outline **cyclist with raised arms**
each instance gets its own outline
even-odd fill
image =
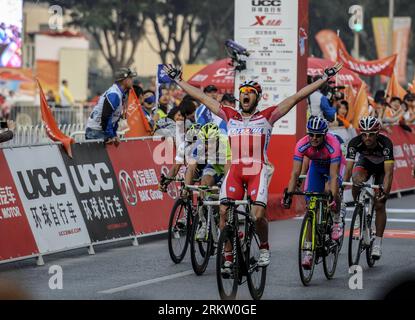
[[[339,140],[333,135],[328,132],[328,124],[326,120],[312,115],[307,122],[307,135],[299,140],[295,148],[294,160],[291,178],[287,189],[285,190],[282,202],[283,207],[287,209],[291,207],[292,197],[290,193],[294,192],[297,185],[300,174],[308,173],[306,190],[309,192],[324,192],[327,177],[329,181],[329,190],[332,196],[332,201],[330,201],[330,208],[333,214],[333,227],[331,236],[334,241],[339,240],[343,232],[340,215],[339,182],[341,182],[339,173],[342,156],[341,146]],[[311,268],[312,264],[311,239],[307,239],[310,250],[304,257],[302,264],[304,268]],[[310,160],[309,168],[303,168],[303,163],[304,157]]]
[[[376,260],[380,259],[382,252],[382,240],[387,220],[386,211],[386,202],[391,190],[393,175],[394,164],[393,145],[392,141],[384,135],[380,134],[381,124],[377,118],[371,116],[367,117],[363,117],[359,122],[361,134],[351,140],[348,144],[346,157],[347,163],[344,177],[344,181],[349,181],[352,176],[353,183],[352,194],[355,201],[360,189],[359,185],[367,181],[372,175],[374,178],[374,183],[382,186],[375,198],[376,222],[375,220],[376,232],[376,236],[372,251],[372,258]],[[358,160],[356,161],[357,154],[360,154]]]
[[[221,188],[220,225],[221,231],[224,227],[229,200],[241,200],[244,196],[246,186],[247,194],[253,202],[252,213],[256,218],[256,230],[261,242],[258,266],[265,267],[270,263],[270,257],[268,239],[268,222],[265,216],[268,194],[268,181],[267,150],[273,126],[276,121],[284,116],[298,103],[315,91],[325,83],[342,68],[342,64],[337,64],[333,67],[326,69],[322,78],[302,89],[297,93],[287,98],[277,106],[273,106],[260,111],[257,107],[262,95],[262,88],[256,81],[246,81],[239,86],[239,110],[224,106],[219,102],[207,96],[199,89],[182,80],[182,74],[181,70],[171,65],[164,67],[166,74],[191,96],[201,102],[214,113],[226,121],[232,152],[232,162]],[[225,263],[221,271],[228,274],[232,267],[232,252],[225,252]]]

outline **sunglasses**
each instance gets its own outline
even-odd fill
[[[243,87],[240,89],[240,93],[253,93],[258,94],[257,90],[255,88],[251,87]]]
[[[315,138],[313,137],[317,138],[321,138],[325,135],[324,134],[320,134],[308,133],[308,136],[311,138]]]
[[[363,137],[367,137],[365,138],[371,137],[371,138],[376,136],[377,134],[377,132],[363,132],[361,133]]]

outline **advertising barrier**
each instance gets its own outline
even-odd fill
[[[60,154],[58,145],[46,145],[48,146],[27,147],[4,150],[4,154],[14,180],[35,240],[40,253],[45,253],[89,245],[90,239],[76,199]]]
[[[73,154],[73,158],[70,158],[62,148],[61,153],[81,211],[90,236],[93,242],[101,241],[132,236],[134,233],[130,219],[121,194],[113,168],[105,147],[103,143],[94,142],[94,143],[75,144],[72,146]]]

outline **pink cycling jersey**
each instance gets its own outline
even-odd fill
[[[338,163],[342,162],[342,154],[340,142],[338,140],[333,134],[327,133],[322,147],[316,148],[310,145],[310,139],[307,135],[298,141],[295,149],[294,160],[299,161],[303,161],[304,155],[311,160],[317,165],[328,166],[332,163]]]
[[[270,107],[261,111],[257,111],[252,115],[248,117],[242,116],[241,112],[233,108],[221,105],[218,116],[225,120],[227,123],[229,137],[232,150],[232,163],[238,163],[267,162],[267,151],[272,131],[273,124],[282,117],[282,115],[277,106]]]

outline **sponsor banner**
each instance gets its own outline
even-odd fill
[[[409,46],[409,40],[411,25],[411,17],[394,17],[393,36],[393,53],[397,55],[396,71],[398,76],[399,83],[406,83],[407,79],[406,78],[407,59]],[[376,17],[372,19],[372,23],[377,51],[379,60],[385,58],[388,51],[389,17]]]
[[[165,230],[167,231],[169,215],[175,199],[178,195],[177,185],[171,184],[167,193],[163,193],[158,190],[159,180],[161,173],[168,174],[171,165],[155,164],[158,162],[153,157],[153,152],[160,142],[148,140],[122,142],[119,147],[109,146],[107,150],[110,158],[126,205],[136,234],[143,234]]]
[[[337,42],[338,36],[333,30],[325,29],[323,30],[322,30],[316,34],[315,38],[323,54],[324,59],[331,60],[329,61],[336,62],[337,60]]]
[[[103,143],[85,143],[72,145],[73,153],[73,158],[69,158],[67,154],[61,149],[61,153],[68,172],[69,177],[88,231],[92,242],[108,240],[133,235],[133,231],[130,219],[118,186],[116,177],[109,158]],[[131,154],[128,150],[126,154]]]
[[[38,249],[27,218],[21,201],[11,174],[2,150],[0,150],[0,170],[2,174],[0,176],[0,261],[15,258],[27,256],[38,253]]]
[[[11,172],[37,245],[40,253],[46,253],[90,244],[90,239],[70,182],[68,175],[57,145],[50,145],[31,148],[27,147],[23,148],[5,149],[4,154]]]
[[[413,133],[404,130],[399,126],[391,126],[392,134],[388,135],[393,142],[394,148],[394,156],[395,160],[394,175],[393,182],[392,191],[406,190],[415,188],[415,180],[412,176],[412,169],[415,165],[415,137]],[[413,124],[411,128],[414,133],[415,131],[415,127]]]
[[[368,76],[384,75],[390,77],[393,73],[396,62],[397,56],[396,54],[392,56],[377,60],[371,61],[361,61],[354,58],[350,56],[339,37],[338,46],[338,58],[339,62],[343,62],[345,67],[361,75]]]
[[[307,34],[304,29],[299,31],[298,10],[300,1],[284,0],[237,0],[235,4],[235,40],[247,49],[250,55],[247,61],[247,69],[238,73],[235,78],[235,88],[238,88],[241,83],[247,80],[253,80],[258,82],[262,85],[263,93],[259,108],[264,108],[276,105],[287,97],[297,92],[297,57],[298,53],[305,55]],[[272,134],[296,134],[296,110],[295,108],[275,124]]]

